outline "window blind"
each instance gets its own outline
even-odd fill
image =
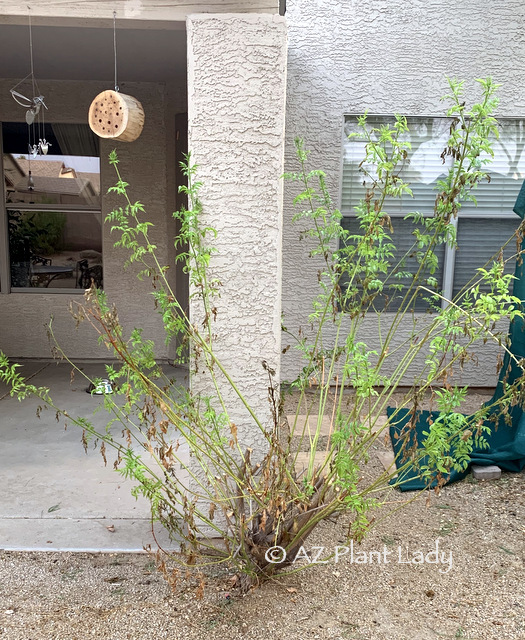
[[[514,219],[504,218],[493,220],[485,219],[480,222],[471,218],[460,219],[458,223],[457,238],[458,247],[455,254],[453,295],[456,296],[467,283],[478,274],[476,269],[482,267],[489,268],[496,258],[495,253],[499,253],[499,248],[503,246],[514,233],[520,222],[516,215]],[[515,269],[515,261],[511,257],[516,254],[516,243],[514,238],[503,250],[503,257],[506,261],[505,272],[513,274]],[[483,285],[481,290],[488,290],[487,285]]]
[[[499,138],[492,141],[494,157],[491,163],[485,166],[490,178],[479,183],[472,193],[478,203],[464,200],[459,211],[457,239],[458,250],[442,247],[436,251],[441,265],[435,275],[441,285],[445,275],[454,276],[453,291],[446,291],[446,295],[457,294],[476,273],[476,269],[485,265],[514,232],[520,222],[512,210],[525,176],[525,119],[501,119],[498,124]],[[402,220],[409,213],[417,211],[425,215],[433,215],[438,180],[445,178],[451,161],[450,157],[441,158],[449,135],[451,118],[411,117],[406,119],[410,131],[400,138],[409,141],[412,148],[399,174],[411,187],[414,196],[405,195],[400,199],[386,200],[383,208],[391,216],[395,232],[393,239],[398,255],[405,251],[412,241],[413,222]],[[359,132],[356,117],[346,116],[344,129],[341,210],[344,217],[343,226],[348,229],[357,228],[354,208],[363,197],[373,177],[372,167],[362,164],[364,172],[359,169],[365,155],[366,138],[362,135],[349,139],[348,134]],[[368,127],[379,128],[387,124],[392,126],[396,120],[391,116],[369,116]],[[515,253],[515,241],[504,250],[505,259]],[[417,263],[408,261],[405,270],[413,273]],[[514,260],[506,265],[506,272],[513,273]],[[443,267],[445,254],[447,254],[447,275]],[[423,308],[425,303],[419,302],[419,308]]]
[[[399,173],[400,177],[410,184],[414,197],[407,196],[385,202],[385,210],[391,215],[406,215],[414,210],[426,215],[432,215],[437,191],[437,181],[445,177],[451,160],[447,156],[444,163],[441,157],[448,138],[451,120],[447,118],[427,118],[414,117],[406,119],[410,130],[400,138],[409,141],[412,147],[407,160]],[[502,120],[499,124],[499,139],[493,141],[494,158],[488,168],[490,182],[483,180],[473,192],[478,204],[467,201],[462,204],[461,215],[487,216],[510,214],[525,175],[525,120]],[[353,215],[355,206],[365,193],[366,185],[371,180],[358,168],[365,155],[365,136],[348,139],[348,134],[358,132],[357,118],[346,116],[345,129],[341,206],[342,215]],[[393,117],[374,117],[368,117],[368,125],[376,129],[387,124],[394,125]],[[365,163],[362,169],[371,170]]]
[[[413,232],[416,226],[411,220],[407,221],[402,218],[393,218],[392,222],[393,232],[389,233],[396,250],[391,262],[393,273],[385,282],[384,293],[376,298],[376,306],[385,304],[388,298],[388,310],[397,310],[411,281],[411,277],[398,278],[394,277],[395,271],[416,275],[420,265],[414,254],[415,250],[413,246],[415,239]],[[443,262],[445,247],[440,244],[434,252],[438,259],[439,266],[432,276],[438,283],[438,287],[429,287],[433,290],[439,290],[443,275]],[[353,235],[362,235],[364,231],[359,228],[357,217],[344,217],[341,225]],[[415,302],[415,309],[420,310],[426,309],[428,305],[425,299],[429,294],[421,293]],[[400,284],[404,287],[398,291],[390,287],[394,284]],[[425,277],[431,276],[427,268],[424,272]],[[423,284],[424,277],[418,280]],[[403,264],[398,263],[403,259]]]

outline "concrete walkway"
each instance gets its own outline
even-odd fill
[[[100,452],[90,449],[85,453],[82,445],[80,429],[73,424],[66,429],[62,418],[57,422],[54,413],[44,410],[39,418],[35,415],[39,402],[33,398],[21,402],[7,395],[8,389],[0,383],[0,550],[99,551],[141,551],[146,544],[155,547],[149,516],[149,503],[143,498],[136,499],[131,496],[132,483],[113,470],[113,459],[108,455],[108,466],[104,465]],[[77,376],[71,383],[71,366],[64,364],[28,362],[19,370],[37,386],[48,386],[55,403],[75,416],[82,416],[90,420],[103,432],[107,414],[103,409],[93,415],[94,410],[103,404],[103,398],[85,393],[88,383]],[[105,377],[104,365],[91,363],[81,366],[89,377]],[[186,371],[172,367],[165,372],[180,384],[185,384]],[[163,529],[156,524],[155,531],[161,546],[173,547]]]

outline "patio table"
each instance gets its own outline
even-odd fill
[[[35,276],[45,278],[46,283],[45,286],[47,288],[53,280],[62,276],[72,276],[73,274],[74,268],[69,266],[49,265],[34,265],[32,268],[32,275]]]

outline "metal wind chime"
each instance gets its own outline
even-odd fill
[[[47,107],[44,101],[44,97],[40,92],[34,73],[33,47],[31,17],[29,14],[29,34],[30,56],[30,73],[9,91],[17,103],[26,109],[25,119],[28,126],[28,189],[32,191],[34,188],[34,182],[31,170],[31,159],[35,159],[40,155],[47,155],[50,146],[53,146],[45,139],[45,111]],[[17,90],[25,83],[30,85],[32,97],[27,96]]]

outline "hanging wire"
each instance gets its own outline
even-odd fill
[[[44,131],[44,111],[45,110],[41,109],[41,113],[37,114],[39,115],[38,119],[39,131],[39,144],[41,144],[43,138],[44,139],[45,138]]]
[[[33,94],[33,101],[35,96],[35,87],[34,73],[33,52],[32,30],[31,17],[31,10],[29,6],[28,7],[29,35],[30,57],[30,72]],[[34,182],[32,177],[31,166],[32,146],[31,125],[28,121],[28,148],[29,152],[28,157],[28,188],[31,192],[34,187]]]
[[[28,5],[29,17],[28,15],[29,21],[29,34],[30,56],[30,72],[32,81],[33,95],[34,96],[36,95],[35,88],[34,70],[33,51],[32,27],[31,18],[31,10]]]
[[[115,92],[119,92],[119,88],[117,80],[117,54],[116,31],[116,11],[113,11],[113,33],[114,39],[113,37],[114,47],[114,88]]]

